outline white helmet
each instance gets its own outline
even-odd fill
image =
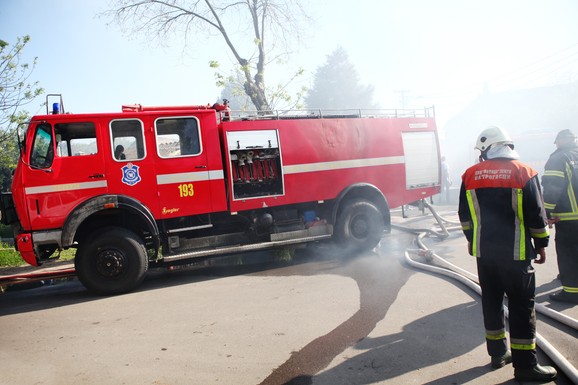
[[[480,134],[476,142],[475,148],[483,152],[487,151],[493,144],[500,143],[512,145],[511,147],[513,148],[513,142],[510,136],[504,130],[500,128],[495,126],[491,126],[483,130]]]

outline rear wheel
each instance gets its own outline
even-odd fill
[[[141,239],[133,232],[123,228],[111,228],[104,230],[92,238],[80,245],[75,258],[75,267],[78,278],[85,287],[96,294],[111,295],[125,293],[134,289],[142,282],[148,268],[148,260],[145,247]]]
[[[347,252],[360,252],[372,250],[379,242],[383,236],[384,226],[383,215],[374,204],[366,200],[360,199],[356,199],[346,203],[338,216],[334,232],[335,239],[338,246],[343,250]]]

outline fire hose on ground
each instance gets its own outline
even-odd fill
[[[407,228],[402,226],[392,225],[396,229],[417,234],[417,241],[419,249],[405,251],[405,260],[407,264],[415,268],[447,276],[452,278],[462,283],[474,291],[481,296],[481,289],[478,283],[478,277],[471,273],[452,264],[434,253],[423,244],[422,238],[429,234],[435,235],[443,239],[448,238],[450,230],[462,230],[458,222],[448,220],[439,216],[432,206],[428,204],[424,202],[436,220],[441,230]],[[578,370],[558,351],[545,339],[537,332],[536,337],[538,345],[550,358],[567,376],[573,383],[578,384]],[[551,309],[540,303],[535,304],[536,311],[569,327],[578,330],[578,321],[570,317]],[[409,253],[414,253],[426,258],[429,261],[434,261],[445,267],[439,267],[428,264],[415,261],[410,257]],[[504,305],[506,317],[508,317],[508,309]],[[446,223],[457,226],[446,227]]]

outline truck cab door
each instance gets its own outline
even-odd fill
[[[44,122],[31,126],[33,129],[29,161],[24,177],[27,209],[32,229],[59,228],[72,210],[81,202],[92,196],[103,194],[107,193],[107,186],[101,152],[97,143],[103,139],[97,136],[97,122],[86,120],[75,120],[65,117],[62,121]]]
[[[154,154],[147,147],[152,140],[149,134],[151,123],[150,118],[145,115],[131,117],[116,117],[107,122],[110,141],[107,145],[106,157],[107,171],[107,177],[109,185],[109,193],[130,198],[134,200],[133,204],[141,205],[151,212],[154,216],[158,218],[158,208],[156,186],[156,174]]]
[[[213,173],[207,155],[208,149],[203,146],[206,142],[201,134],[201,123],[204,117],[189,116],[164,116],[156,118],[154,124],[157,158],[157,185],[159,201],[160,217],[164,219],[209,213],[213,211],[212,196],[211,192]],[[222,185],[222,167],[220,181]],[[220,188],[224,195],[224,187]]]

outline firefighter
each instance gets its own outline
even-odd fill
[[[578,232],[578,146],[576,142],[576,137],[572,131],[565,129],[558,133],[554,142],[557,148],[550,156],[545,166],[545,170],[542,181],[546,211],[550,225],[555,224],[555,244],[562,291],[550,295],[551,300],[578,304],[578,240],[575,236]]]
[[[117,145],[114,153],[115,159],[120,160],[125,160],[126,158],[125,154],[124,153],[124,146],[120,145]]]
[[[468,242],[468,252],[476,258],[479,280],[482,292],[482,304],[487,350],[491,358],[491,367],[498,369],[513,361],[515,379],[522,381],[538,381],[547,382],[553,380],[558,372],[552,367],[538,365],[536,354],[536,317],[534,305],[535,293],[535,280],[532,260],[539,264],[544,263],[546,258],[545,250],[550,240],[537,171],[518,161],[519,156],[509,135],[499,127],[489,127],[480,133],[475,148],[481,152],[479,163],[467,169],[462,177],[458,212],[462,228]],[[510,341],[510,350],[507,342],[504,307],[504,293],[508,298]]]

